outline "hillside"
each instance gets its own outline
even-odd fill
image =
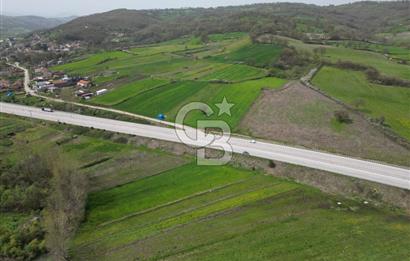
[[[243,6],[210,8],[151,10],[132,10],[120,9],[79,18],[48,32],[62,41],[67,40],[81,40],[95,44],[110,44],[122,42],[152,43],[176,38],[189,34],[203,35],[214,33],[236,32],[267,33],[265,32],[276,33],[301,39],[317,38],[348,39],[372,39],[378,33],[398,33],[410,30],[410,22],[408,18],[410,2],[406,1],[399,1],[395,2],[365,2],[336,6],[319,6],[303,4],[278,3],[272,4],[259,4]]]
[[[52,28],[67,22],[75,18],[74,17],[58,18],[47,18],[36,16],[3,16],[3,14],[0,18],[2,21],[3,25],[2,29],[1,38],[3,38],[11,36],[15,36],[19,34],[28,33],[33,31]]]

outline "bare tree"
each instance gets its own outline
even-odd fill
[[[68,250],[69,242],[83,218],[87,193],[88,184],[86,175],[79,173],[72,162],[59,156],[53,159],[51,168],[53,173],[52,184],[52,188],[45,213],[46,235],[46,243],[53,260],[68,260],[69,256]]]

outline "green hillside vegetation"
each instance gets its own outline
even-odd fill
[[[51,70],[60,71],[64,71],[70,74],[92,77],[95,82],[100,85],[122,79],[130,81],[136,78],[156,76],[173,80],[180,80],[184,79],[210,81],[211,80],[230,81],[235,82],[263,77],[267,74],[264,70],[245,65],[229,64],[225,64],[209,60],[193,57],[191,52],[198,51],[195,55],[202,56],[203,52],[209,55],[222,49],[226,52],[239,48],[235,38],[231,39],[229,35],[225,37],[214,35],[215,40],[220,39],[220,41],[205,45],[201,43],[193,45],[188,44],[191,38],[178,39],[183,43],[172,41],[155,45],[134,48],[126,52],[122,51],[102,52],[74,62],[62,65],[54,66]],[[249,43],[249,38],[238,33],[239,43]]]
[[[279,32],[283,35],[303,40],[309,39],[309,32],[334,39],[353,39],[358,40],[375,38],[379,34],[396,34],[410,31],[408,16],[409,5],[408,1],[378,2],[367,1],[363,2],[341,5],[319,6],[309,4],[287,3],[258,4],[241,6],[231,6],[216,8],[199,8],[152,10],[134,10],[120,9],[98,14],[82,17],[47,32],[51,37],[60,41],[79,40],[95,46],[128,46],[132,44],[140,44],[155,43],[172,40],[188,35],[194,35],[202,40],[208,35],[216,33],[223,33],[244,32],[254,34]],[[122,36],[118,36],[118,32],[122,32]]]
[[[410,140],[410,108],[409,104],[410,98],[410,88],[377,85],[369,83],[363,73],[359,72],[338,69],[331,67],[323,67],[313,80],[314,85],[318,86],[321,90],[334,97],[350,105],[355,106],[359,100],[363,101],[360,105],[359,109],[373,118],[377,118],[384,117],[387,125],[400,135]]]
[[[267,70],[243,64],[234,64],[233,59],[230,64],[226,61],[222,62],[217,59],[197,58],[203,55],[201,47],[200,53],[188,54],[191,50],[188,46],[199,46],[190,44],[196,38],[187,37],[154,45],[130,49],[134,54],[119,51],[99,53],[78,61],[53,67],[53,70],[62,70],[70,74],[78,74],[92,77],[99,88],[106,85],[111,91],[104,95],[94,98],[90,102],[97,105],[110,106],[117,109],[153,117],[161,113],[167,115],[167,120],[173,121],[179,108],[190,101],[200,101],[205,102],[212,106],[222,101],[224,97],[236,105],[233,111],[232,117],[224,117],[234,128],[252,103],[259,95],[261,88],[277,88],[283,85],[286,81],[277,78],[267,77]],[[282,49],[275,45],[250,45],[250,38],[242,33],[233,34],[217,34],[209,36],[209,45],[201,44],[207,54],[217,53],[221,50],[232,57],[241,57],[245,59],[244,53],[248,50],[243,48],[253,48],[255,53],[260,52],[258,59],[266,59],[263,55],[268,55],[270,59],[276,59]],[[196,120],[203,116],[199,113],[194,114],[187,119],[193,126]],[[122,82],[119,86],[115,85],[118,80]]]
[[[386,256],[386,246],[395,250],[388,254],[398,259],[406,257],[408,253],[406,246],[410,241],[410,225],[406,218],[368,207],[359,202],[347,200],[326,195],[315,190],[258,173],[227,167],[212,167],[187,165],[158,175],[138,180],[123,186],[90,194],[87,210],[87,220],[80,229],[72,245],[74,260],[92,259],[111,260],[149,259],[188,260],[222,260],[234,258],[238,260],[265,260],[273,255],[281,259],[317,258],[363,258],[371,256],[378,259]],[[339,200],[343,205],[336,205]]]
[[[76,17],[54,18],[47,18],[36,16],[7,16],[2,14],[0,17],[3,25],[2,33],[1,34],[0,39],[4,39],[8,37],[13,37],[17,36],[21,34],[26,34],[38,30],[42,30],[52,28],[70,21]]]

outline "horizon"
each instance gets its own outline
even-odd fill
[[[139,3],[129,0],[118,0],[114,2],[99,3],[96,7],[93,0],[75,0],[68,3],[58,3],[52,0],[39,0],[34,2],[26,0],[15,0],[11,3],[4,3],[4,0],[0,0],[1,6],[0,11],[1,15],[12,16],[38,16],[50,18],[56,18],[76,16],[85,16],[97,13],[101,13],[117,9],[143,10],[162,9],[204,8],[220,7],[227,6],[237,6],[253,4],[274,3],[297,3],[312,4],[320,6],[339,5],[353,3],[362,1],[346,0],[338,0],[334,1],[326,0],[307,0],[303,1],[297,0],[271,1],[267,0],[220,0],[209,2],[202,0],[189,1],[190,4],[186,4],[187,1],[178,0],[170,3],[164,0],[154,0],[147,2]],[[21,6],[26,6],[26,10],[21,11]],[[42,6],[47,6],[47,12]],[[64,11],[59,11],[63,9]]]

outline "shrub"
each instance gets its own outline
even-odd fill
[[[274,161],[270,160],[269,163],[269,167],[273,169],[274,168],[276,168],[276,163]]]
[[[118,143],[123,144],[127,144],[128,143],[128,139],[125,137],[117,137],[119,138],[115,139],[115,142]]]
[[[348,112],[346,111],[336,111],[334,114],[335,117],[338,122],[343,123],[351,123],[352,121]]]

